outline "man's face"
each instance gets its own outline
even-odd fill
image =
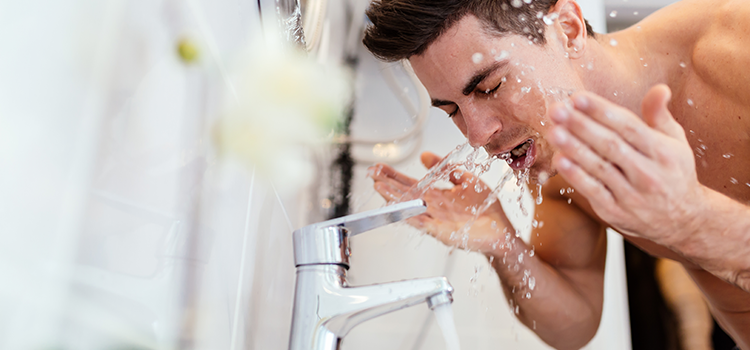
[[[551,27],[547,29],[547,41],[545,45],[532,44],[525,37],[510,34],[500,37],[486,33],[478,19],[471,15],[467,15],[445,32],[420,55],[410,57],[410,62],[416,74],[427,89],[432,99],[433,105],[447,112],[472,146],[485,148],[490,155],[510,160],[512,168],[519,171],[529,168],[531,178],[535,179],[543,172],[551,176],[555,172],[549,167],[555,150],[544,138],[552,123],[546,118],[546,112],[551,103],[567,97],[569,93],[583,87],[570,62],[566,57],[565,50]]]

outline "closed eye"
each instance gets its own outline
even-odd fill
[[[453,118],[458,112],[458,108],[457,105],[453,112],[448,113],[448,117],[451,118]]]
[[[487,95],[494,94],[499,88],[502,84],[502,80],[497,86],[491,89],[483,90],[476,90],[476,94],[477,93],[481,95]]]

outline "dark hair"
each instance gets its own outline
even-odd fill
[[[377,57],[386,61],[396,61],[423,53],[431,43],[465,15],[471,14],[479,18],[488,32],[497,34],[510,33],[522,35],[537,44],[546,43],[544,35],[545,25],[543,17],[558,0],[379,0],[375,0],[365,12],[372,24],[366,29],[363,44]],[[595,37],[595,34],[586,20],[586,28],[588,36]]]

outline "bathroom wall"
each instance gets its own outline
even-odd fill
[[[233,85],[230,69],[239,53],[262,32],[256,2],[219,1],[53,1],[0,2],[0,136],[0,158],[3,168],[0,182],[0,349],[268,349],[286,346],[294,271],[291,254],[291,228],[301,226],[295,207],[297,193],[279,190],[248,167],[218,158],[211,142],[211,124],[220,114]]]

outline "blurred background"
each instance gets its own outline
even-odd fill
[[[0,1],[0,239],[0,349],[284,349],[288,343],[295,272],[292,253],[291,231],[307,224],[384,205],[365,173],[374,162],[386,162],[417,179],[426,174],[417,157],[424,149],[443,155],[465,141],[444,113],[426,106],[423,88],[402,64],[377,62],[360,44],[367,0],[301,1],[263,0],[125,0],[12,1]],[[393,225],[352,239],[350,282],[354,285],[445,275],[455,288],[453,310],[462,346],[467,349],[547,349],[546,345],[515,319],[500,290],[498,279],[483,256],[450,249],[404,225]],[[366,322],[346,336],[343,349],[442,349],[445,345],[428,307],[417,306]],[[631,327],[623,243],[617,234],[610,232],[603,319],[598,333],[586,349],[631,349]],[[673,1],[613,0],[578,0],[596,32],[622,29]],[[515,209],[518,187],[500,196],[515,223],[528,231],[533,217]],[[503,169],[492,169],[485,180],[493,184]]]

